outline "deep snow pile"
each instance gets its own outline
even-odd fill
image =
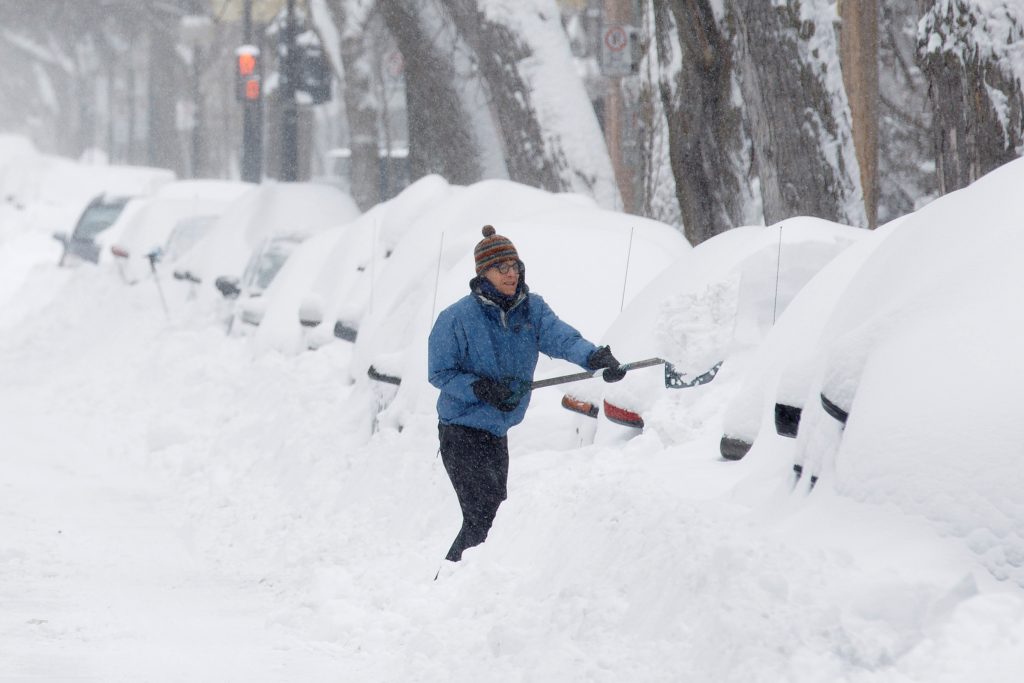
[[[1018,191],[1024,176],[1024,161],[1018,160],[999,168],[967,188],[945,196],[902,220],[859,270],[829,318],[815,362],[820,378],[811,390],[825,395],[851,414],[840,439],[818,410],[810,415],[808,434],[798,437],[798,456],[845,496],[892,505],[932,520],[943,533],[962,538],[994,575],[1024,584],[1024,518],[1020,511],[1024,478],[1019,457],[1024,429],[1015,414],[1024,401],[1024,380],[1017,341],[1024,330],[1024,313],[1018,303],[1024,280],[1017,255],[1024,249],[1024,206]]]
[[[557,451],[521,447],[542,437],[514,432],[510,495],[485,546],[469,551],[458,571],[435,582],[431,579],[459,523],[457,506],[436,455],[436,436],[420,431],[370,433],[348,420],[357,399],[338,380],[349,357],[341,343],[295,357],[252,353],[247,339],[231,338],[200,320],[189,320],[184,300],[171,300],[174,322],[167,324],[151,290],[123,286],[112,272],[82,267],[52,301],[0,337],[0,363],[8,380],[0,396],[12,444],[32,445],[32,430],[42,430],[60,475],[97,463],[93,478],[143,465],[181,497],[178,521],[188,549],[245,588],[264,610],[205,638],[204,647],[230,646],[234,629],[259,624],[282,642],[316,642],[310,663],[327,654],[346,676],[366,680],[692,680],[696,681],[965,680],[967,670],[987,680],[1012,680],[1022,662],[1014,637],[1024,636],[1024,599],[994,582],[958,544],[942,541],[926,526],[874,506],[856,505],[831,496],[766,503],[758,482],[744,483],[736,466],[719,461],[710,440],[664,450],[655,439],[640,437],[623,446]],[[5,623],[23,649],[42,639],[76,651],[97,646],[65,624],[59,602],[25,612],[52,625],[33,637]],[[6,542],[0,563],[4,584],[40,590],[46,580]],[[113,608],[96,636],[115,655],[140,644],[116,627],[121,614]],[[145,670],[145,661],[138,656],[106,660],[112,680]],[[153,678],[173,681],[190,666],[187,651],[179,661],[162,661]],[[60,274],[51,268],[35,270],[22,295],[30,296]],[[9,507],[1,518],[9,531],[29,522]],[[182,591],[209,578],[168,576]],[[101,581],[80,588],[102,593],[117,590]],[[18,468],[18,457],[5,450],[5,468]],[[264,672],[259,680],[287,680]]]
[[[0,409],[2,421],[0,504],[0,678],[135,680],[700,681],[1016,681],[1024,664],[1024,592],[1012,582],[998,582],[963,541],[884,500],[866,503],[848,495],[869,481],[850,469],[839,485],[793,492],[788,468],[765,467],[779,443],[758,444],[762,458],[723,463],[717,451],[721,410],[742,385],[742,374],[723,374],[688,407],[707,418],[693,422],[689,440],[666,447],[653,430],[630,440],[569,449],[548,422],[528,423],[511,431],[510,499],[501,507],[489,540],[436,582],[432,579],[460,523],[458,506],[439,460],[433,424],[413,418],[402,429],[372,429],[373,394],[347,383],[353,348],[342,341],[294,356],[262,351],[252,338],[228,337],[202,301],[188,301],[186,288],[166,286],[168,317],[151,282],[125,287],[111,266],[58,269],[33,231],[4,222],[0,227],[0,264],[15,265],[0,297]],[[920,478],[913,499],[949,499],[949,478]],[[957,446],[974,454],[992,450],[985,433],[964,433]],[[848,448],[881,473],[886,461],[859,441]],[[973,250],[956,272],[990,265]],[[928,217],[979,215],[965,206]]]

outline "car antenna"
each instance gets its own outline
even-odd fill
[[[777,268],[775,286],[775,291],[773,305],[773,327],[776,321],[779,285],[781,265],[782,239],[783,224],[780,222],[779,229],[779,237],[777,257]]]
[[[375,267],[377,234],[377,228],[379,220],[375,215],[372,231],[370,258],[370,286],[369,309],[369,313],[372,314],[374,301]]]
[[[626,292],[626,288],[628,280],[628,275],[633,239],[635,230],[635,226],[630,228],[631,229],[624,274],[622,294],[620,302],[620,314],[624,307],[624,303]]]
[[[440,272],[443,255],[445,233],[442,230],[441,235],[439,253],[435,281],[431,317],[431,321],[433,324],[436,308],[436,303]]]

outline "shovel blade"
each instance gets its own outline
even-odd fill
[[[721,360],[710,369],[704,373],[695,377],[687,377],[685,373],[680,372],[670,363],[666,362],[664,367],[665,388],[676,389],[690,388],[709,383],[714,379],[722,365]]]

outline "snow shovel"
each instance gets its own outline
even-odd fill
[[[567,383],[589,379],[601,372],[606,368],[602,368],[595,370],[587,371],[545,379],[532,382],[529,387],[530,390]],[[619,366],[622,370],[627,371],[649,367],[657,365],[666,364],[666,360],[659,358],[651,358],[623,364]]]
[[[665,387],[670,388],[687,388],[705,384],[713,380],[721,367],[722,363],[717,363],[708,371],[691,379],[685,379],[686,373],[681,373],[669,362],[661,358],[656,357],[623,364],[619,368],[628,371],[659,365],[664,365]],[[532,382],[529,388],[534,389],[589,379],[602,372],[604,368],[596,370],[583,372],[560,376]]]
[[[705,384],[713,380],[723,363],[719,362],[708,371],[691,379],[685,379],[685,373],[678,372],[672,364],[661,358],[656,357],[623,364],[619,366],[622,370],[629,371],[659,365],[664,365],[665,387],[670,388],[686,388]],[[539,380],[529,383],[517,378],[505,378],[503,383],[514,392],[507,400],[508,406],[514,406],[530,391],[540,388],[585,380],[594,377],[606,368],[576,373]]]

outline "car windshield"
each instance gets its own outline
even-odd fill
[[[260,292],[268,287],[287,259],[298,245],[299,241],[293,238],[275,238],[265,242],[263,247],[254,254],[243,277],[243,285],[252,292]]]
[[[173,261],[193,247],[201,238],[207,234],[218,216],[212,215],[210,216],[195,216],[184,219],[177,223],[168,239],[164,249],[164,260]]]
[[[83,213],[74,231],[73,239],[84,240],[91,240],[98,234],[112,225],[120,215],[125,206],[125,202],[117,202],[115,203],[98,203],[90,205]]]

